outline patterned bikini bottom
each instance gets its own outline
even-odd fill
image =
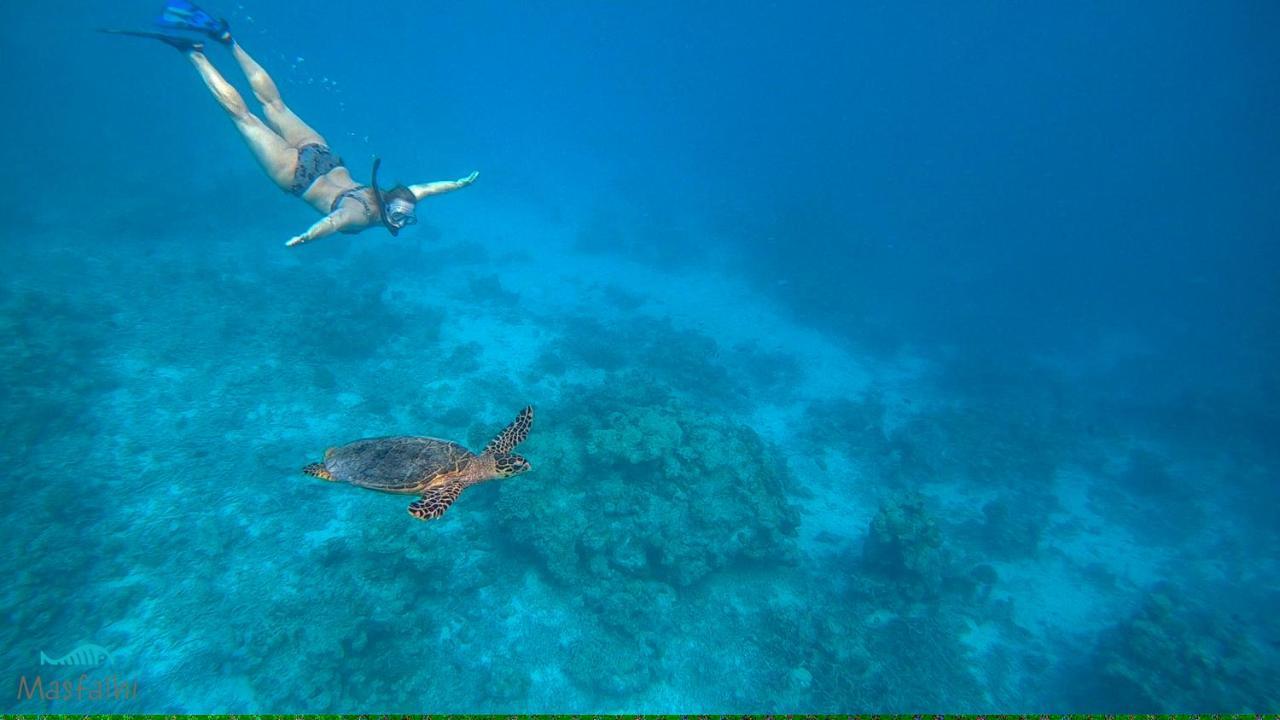
[[[344,166],[342,159],[336,155],[325,145],[315,143],[301,146],[298,151],[298,158],[293,180],[288,190],[291,194],[302,197],[315,181],[335,168]]]

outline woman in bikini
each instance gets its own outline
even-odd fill
[[[204,44],[175,34],[116,30],[102,32],[161,40],[188,56],[219,104],[227,112],[266,173],[280,188],[302,199],[326,216],[285,244],[291,247],[339,232],[354,234],[373,227],[384,227],[394,236],[402,229],[417,222],[416,205],[421,199],[465,187],[476,180],[476,171],[463,179],[397,186],[385,191],[377,186],[378,159],[374,161],[370,185],[356,184],[342,160],[332,152],[324,138],[299,118],[284,103],[272,78],[233,38],[226,20],[217,20],[186,0],[170,0],[159,22],[168,27],[197,32],[227,46],[247,78],[258,101],[262,104],[265,122],[250,112],[239,92],[218,72],[203,53]]]

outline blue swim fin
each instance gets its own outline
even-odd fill
[[[113,29],[102,29],[98,31],[104,33],[151,39],[160,41],[184,53],[195,52],[202,52],[204,48],[203,43],[184,37],[162,33]]]
[[[157,22],[160,26],[204,33],[211,38],[225,44],[230,44],[232,39],[226,19],[216,19],[198,6],[188,0],[168,0]]]

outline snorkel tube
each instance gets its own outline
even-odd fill
[[[378,185],[377,178],[381,160],[375,156],[373,162],[371,173],[371,185],[376,202],[380,219],[382,223],[390,233],[394,237],[398,236],[399,229],[391,223],[387,214],[386,205],[383,195]]]

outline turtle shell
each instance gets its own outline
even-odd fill
[[[476,456],[458,443],[429,437],[398,436],[364,439],[331,449],[326,455],[324,465],[334,480],[385,492],[410,494],[424,491],[433,477],[443,473],[453,473],[461,470],[463,465]]]

